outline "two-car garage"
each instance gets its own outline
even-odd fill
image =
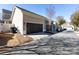
[[[33,33],[42,32],[43,30],[43,24],[30,23],[27,23],[27,34]]]

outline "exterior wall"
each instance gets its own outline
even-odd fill
[[[0,23],[0,32],[9,32],[11,27],[12,27],[12,24],[8,24]]]
[[[3,27],[1,22],[0,25],[0,32],[2,32],[2,27]]]
[[[12,27],[12,24],[2,24],[2,32],[9,32],[11,27]]]
[[[57,32],[58,26],[55,24],[53,24],[52,27],[52,32],[55,33]]]
[[[16,10],[15,8],[14,14],[12,20],[12,24],[14,24],[14,26],[19,30],[17,31],[21,34],[23,34],[23,15],[22,11],[18,8],[16,6]]]
[[[34,23],[39,24],[43,24],[43,31],[45,31],[45,20],[43,19],[31,16],[28,16],[24,14],[23,18],[25,19],[23,21],[24,25],[24,29],[23,27],[24,33],[24,34],[28,33],[25,31],[27,31],[26,24],[29,23]]]

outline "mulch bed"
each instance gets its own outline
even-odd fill
[[[9,49],[5,47],[7,46],[8,47],[13,47],[18,46],[25,43],[28,43],[34,40],[30,37],[26,36],[24,37],[23,35],[10,33],[0,33],[0,51],[3,51]]]

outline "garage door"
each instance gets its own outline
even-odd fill
[[[27,23],[27,34],[33,33],[42,32],[43,30],[43,25],[41,24],[29,23]]]

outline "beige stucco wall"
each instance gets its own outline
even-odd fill
[[[18,32],[22,34],[23,34],[23,15],[22,11],[18,8],[16,6],[15,10],[12,20],[12,24],[14,24],[14,26],[18,28]]]
[[[28,15],[24,14],[23,19],[24,19],[23,22],[25,23],[24,26],[24,34],[28,33],[25,31],[27,31],[26,24],[29,23],[34,23],[39,24],[43,24],[43,31],[45,31],[45,20],[41,18],[35,17],[31,15]]]

